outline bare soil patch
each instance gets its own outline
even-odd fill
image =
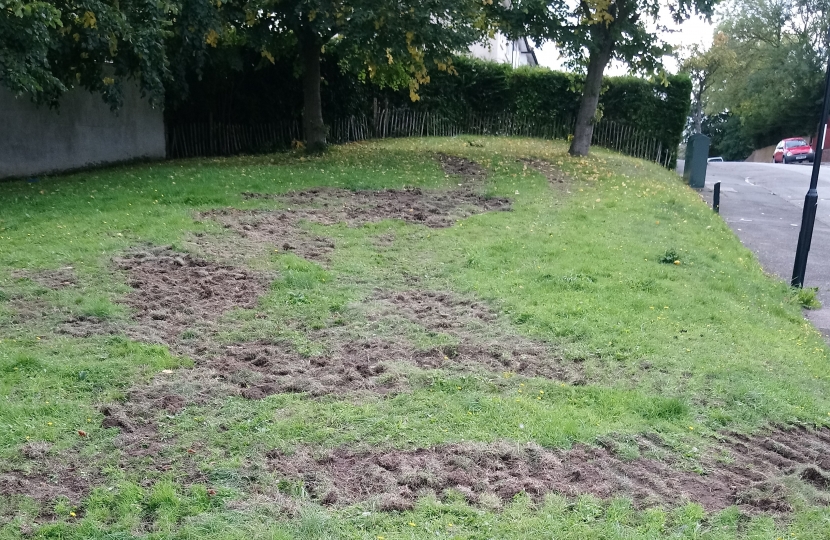
[[[498,198],[488,198],[476,193],[472,189],[460,187],[452,190],[424,190],[420,188],[392,189],[377,191],[352,191],[334,188],[319,188],[282,195],[264,195],[252,193],[242,194],[249,198],[267,198],[279,200],[290,208],[280,215],[280,220],[296,222],[304,220],[325,225],[344,223],[353,227],[389,219],[398,219],[408,223],[419,224],[434,228],[449,227],[457,221],[475,214],[490,211],[504,211],[510,209],[510,199]]]
[[[222,358],[217,361],[216,370],[227,373],[250,371],[259,376],[255,384],[245,385],[241,395],[250,399],[259,399],[276,393],[297,392],[306,392],[314,396],[368,391],[383,394],[404,389],[395,374],[394,363],[406,360],[412,356],[411,348],[385,340],[374,339],[361,342],[353,341],[338,343],[331,353],[310,357],[302,357],[288,346],[259,342],[227,346]]]
[[[86,338],[98,335],[107,335],[127,332],[127,327],[119,323],[102,318],[93,316],[74,316],[60,323],[57,328],[58,333],[69,335],[78,338]]]
[[[385,510],[401,510],[411,508],[417,498],[430,493],[442,496],[450,489],[459,492],[472,504],[492,505],[494,501],[506,502],[522,491],[537,500],[552,492],[570,496],[591,494],[604,499],[621,495],[631,497],[639,508],[657,505],[676,506],[690,501],[699,503],[711,512],[735,505],[750,513],[791,511],[783,478],[801,479],[817,489],[816,501],[825,504],[829,501],[827,462],[818,452],[830,450],[830,429],[813,432],[800,428],[775,430],[771,435],[754,437],[739,446],[728,442],[721,448],[732,452],[735,461],[728,465],[709,459],[705,464],[708,474],[679,469],[666,462],[650,458],[622,459],[607,449],[578,445],[567,451],[552,451],[530,444],[521,446],[507,442],[488,444],[451,444],[428,449],[356,452],[341,448],[316,457],[306,449],[290,455],[275,451],[268,454],[271,467],[280,476],[303,483],[312,496],[324,504],[343,505],[372,501]],[[784,446],[790,458],[781,456]],[[744,446],[751,449],[748,454],[742,453]],[[773,451],[767,449],[772,445],[780,449]]]
[[[561,169],[550,163],[550,162],[539,159],[526,159],[521,160],[525,165],[536,170],[545,176],[548,180],[551,186],[558,187],[572,183],[573,179]]]
[[[322,189],[296,193],[287,195],[287,201],[292,204],[322,206],[322,210],[313,211],[306,219],[325,224],[343,222],[351,226],[358,226],[387,219],[398,219],[408,223],[419,224],[434,228],[450,227],[458,220],[478,213],[510,210],[510,199],[496,198],[487,198],[473,191],[470,186],[457,189],[449,190],[424,190],[420,188],[394,189],[379,191],[352,191]]]
[[[53,290],[58,290],[64,288],[73,286],[77,284],[77,278],[72,267],[64,267],[59,269],[47,270],[17,270],[12,273],[12,277],[18,279],[24,278],[29,279],[41,286]]]
[[[236,232],[242,239],[238,247],[223,241],[219,250],[210,245],[215,239],[196,237],[193,242],[204,252],[222,258],[232,257],[239,258],[242,251],[249,253],[259,251],[264,244],[319,263],[325,263],[335,246],[333,239],[315,234],[302,226],[303,222],[330,225],[341,223],[354,227],[390,219],[396,219],[433,228],[449,227],[457,221],[478,213],[511,210],[510,199],[485,197],[479,193],[487,174],[486,169],[467,159],[442,154],[437,158],[448,175],[456,176],[463,181],[451,190],[425,190],[417,187],[371,191],[353,191],[335,188],[318,188],[284,194],[265,194],[249,192],[241,194],[248,199],[267,199],[277,201],[283,209],[271,211],[249,211],[226,209],[202,213],[199,218],[211,219]]]
[[[443,369],[465,372],[485,370],[497,374],[508,373],[542,377],[584,385],[579,365],[566,363],[546,346],[512,333],[486,305],[448,293],[428,291],[409,291],[397,292],[379,291],[371,301],[368,319],[390,325],[414,323],[428,330],[446,333],[459,339],[459,343],[422,349],[407,340],[403,328],[395,336],[364,338],[357,338],[350,325],[311,332],[316,341],[326,344],[327,352],[305,358],[289,345],[264,341],[241,343],[225,346],[200,363],[241,387],[243,397],[259,399],[278,393],[303,392],[315,396],[369,392],[383,394],[404,392],[410,388],[401,366],[408,365],[423,369]]]
[[[140,340],[171,344],[178,342],[184,332],[215,321],[230,310],[255,307],[257,300],[267,289],[268,283],[265,278],[242,269],[219,265],[165,248],[155,248],[149,251],[139,251],[131,253],[116,261],[118,267],[129,273],[129,283],[133,290],[125,299],[125,303],[134,309],[133,320],[137,323]]]
[[[206,253],[223,258],[239,252],[248,254],[260,252],[263,245],[269,245],[280,251],[293,253],[302,258],[322,263],[326,262],[335,247],[334,241],[330,238],[318,235],[301,227],[300,222],[304,220],[317,221],[310,212],[303,210],[294,210],[281,212],[261,211],[246,211],[230,209],[202,213],[201,217],[212,219],[241,236],[241,242],[216,242],[216,238],[206,237],[197,238],[195,243]]]
[[[462,157],[439,153],[436,157],[441,165],[444,172],[448,175],[458,176],[469,182],[480,182],[486,179],[487,175],[487,170],[475,162]]]
[[[13,326],[33,325],[44,321],[67,316],[67,310],[56,305],[44,299],[45,298],[15,298],[9,301],[9,305],[13,310],[6,324]]]
[[[512,345],[479,346],[463,344],[421,350],[402,339],[371,338],[366,340],[346,340],[330,342],[330,352],[304,358],[289,346],[264,342],[243,343],[227,346],[223,354],[208,364],[216,372],[224,374],[236,374],[237,384],[242,387],[241,394],[250,399],[261,399],[273,394],[290,392],[307,393],[313,396],[364,393],[387,394],[405,392],[411,388],[400,367],[405,364],[424,369],[444,369],[467,372],[484,369],[500,373],[505,371],[560,379],[563,371],[551,358],[543,347],[519,347]]]
[[[102,482],[103,476],[98,468],[89,463],[84,463],[75,456],[66,453],[59,456],[51,454],[49,444],[41,442],[27,444],[21,447],[20,452],[27,462],[26,470],[0,471],[0,499],[21,496],[29,497],[43,505],[44,518],[52,517],[50,504],[63,497],[74,505],[80,504],[93,488]],[[0,524],[4,518],[12,516],[0,516]]]
[[[459,339],[460,343],[456,346],[447,346],[442,349],[444,361],[436,364],[418,363],[423,367],[483,368],[496,373],[508,372],[531,376],[584,384],[584,375],[579,365],[566,362],[545,344],[533,341],[510,331],[507,325],[485,304],[447,292],[411,290],[395,292],[380,292],[378,296],[380,307],[376,318],[402,318],[432,331],[448,334]]]
[[[165,397],[177,396],[187,403],[207,403],[212,398],[239,394],[250,399],[260,399],[274,394],[293,392],[319,396],[334,394],[372,393],[379,394],[399,393],[410,389],[402,364],[425,369],[444,369],[467,372],[485,370],[498,374],[506,372],[583,384],[577,365],[566,365],[548,347],[508,332],[487,305],[446,293],[436,292],[407,291],[397,293],[379,292],[368,318],[394,324],[396,320],[419,325],[428,330],[440,331],[459,338],[459,343],[424,349],[418,348],[403,336],[403,330],[396,336],[364,338],[357,337],[350,325],[309,332],[309,336],[326,345],[326,353],[305,357],[289,344],[263,340],[225,345],[217,343],[209,328],[197,339],[182,339],[180,329],[160,336],[174,351],[192,357],[198,365],[193,370],[178,370],[172,375],[158,375],[149,387],[141,387],[131,390],[130,401],[139,407],[168,408],[157,404]],[[139,329],[130,331],[144,334],[155,332],[154,303],[138,312]],[[189,328],[197,327],[204,320],[198,318],[205,311],[197,309],[193,315],[198,320],[188,320]]]

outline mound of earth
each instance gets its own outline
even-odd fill
[[[697,502],[710,512],[737,505],[749,512],[785,512],[791,510],[786,500],[788,482],[801,481],[816,488],[815,500],[826,505],[830,500],[830,472],[826,456],[830,448],[830,430],[811,431],[801,428],[775,430],[769,435],[728,442],[715,450],[729,452],[735,460],[728,465],[709,458],[704,465],[708,472],[703,474],[675,467],[664,461],[642,457],[626,461],[607,449],[578,445],[567,451],[551,451],[532,444],[522,445],[506,442],[490,444],[451,444],[428,449],[355,452],[345,449],[337,449],[320,456],[305,449],[290,455],[277,451],[268,453],[271,468],[281,477],[302,482],[311,495],[321,503],[343,505],[373,501],[386,510],[410,509],[418,497],[431,493],[442,497],[450,489],[462,494],[470,503],[490,506],[511,500],[518,493],[525,492],[537,501],[550,492],[571,496],[590,494],[605,499],[621,495],[632,498],[638,507],[661,505],[677,506],[689,502]],[[643,438],[641,450],[647,451],[654,444]]]

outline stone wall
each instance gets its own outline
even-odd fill
[[[58,109],[34,105],[27,96],[17,97],[0,87],[0,177],[24,177],[137,159],[163,159],[165,155],[165,142],[163,114],[161,108],[152,108],[146,99],[142,99],[136,85],[125,85],[123,106],[114,113],[99,95],[80,90],[73,90],[63,97]]]

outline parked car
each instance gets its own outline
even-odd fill
[[[814,158],[814,152],[812,147],[802,138],[788,138],[779,142],[775,149],[773,156],[773,163],[789,163],[803,161],[813,162]]]
[[[707,160],[708,163],[724,162],[724,161],[723,157],[709,157]]]

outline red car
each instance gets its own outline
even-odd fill
[[[812,163],[814,159],[814,152],[812,147],[802,138],[788,138],[779,142],[775,149],[773,157],[773,163],[784,163],[786,164],[798,161],[807,161]]]

